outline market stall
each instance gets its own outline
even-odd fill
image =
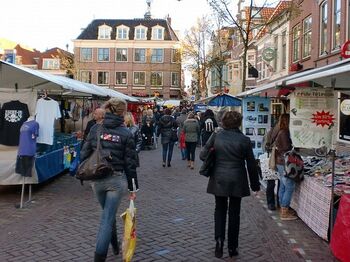
[[[223,93],[222,93],[215,95],[196,101],[195,104],[206,104],[208,109],[212,110],[216,113],[220,111],[231,110],[239,110],[240,112],[241,103],[241,99],[231,95]]]
[[[0,185],[22,184],[21,176],[15,172],[16,158],[18,149],[19,137],[19,129],[29,116],[37,116],[37,121],[40,121],[38,117],[40,113],[44,117],[39,131],[37,151],[35,158],[35,168],[32,169],[32,176],[25,179],[25,183],[30,184],[43,182],[67,169],[73,158],[79,154],[80,146],[80,142],[75,134],[66,134],[62,128],[62,123],[69,118],[76,124],[78,117],[82,121],[87,102],[92,103],[93,99],[106,99],[109,97],[120,97],[129,101],[137,101],[137,99],[124,95],[118,92],[64,77],[52,75],[42,72],[0,61],[0,85],[1,125],[2,141],[0,141]],[[50,140],[45,139],[45,133],[41,134],[39,133],[44,130],[50,132]],[[44,105],[40,111],[38,104]]]

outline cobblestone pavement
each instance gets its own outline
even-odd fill
[[[215,259],[214,254],[213,218],[214,206],[214,197],[206,193],[207,179],[198,175],[199,161],[197,161],[195,170],[188,169],[185,161],[180,160],[180,151],[175,147],[172,167],[162,168],[160,158],[160,149],[141,152],[141,167],[139,174],[140,191],[137,195],[136,204],[138,209],[137,224],[138,241],[134,261],[292,261],[335,261],[330,252],[328,245],[315,234],[300,220],[283,222],[278,217],[278,213],[266,210],[264,193],[242,199],[242,205],[239,256],[233,259],[229,259],[226,248],[223,259]],[[13,206],[19,201],[20,187],[0,187],[0,261],[93,261],[94,246],[100,213],[100,209],[88,184],[81,186],[77,180],[67,175],[62,175],[49,182],[34,188],[34,202],[23,209],[17,209]],[[110,250],[107,261],[121,261],[121,256],[114,256]],[[126,198],[119,209],[118,216],[126,207],[128,202]],[[122,228],[121,219],[118,218],[119,233],[121,236]]]

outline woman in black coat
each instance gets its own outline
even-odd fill
[[[250,139],[244,135],[239,129],[242,119],[242,115],[234,111],[224,113],[221,121],[223,129],[214,135],[210,137],[207,143],[201,152],[200,157],[204,161],[210,149],[214,147],[215,155],[215,166],[207,187],[207,192],[215,195],[215,237],[216,243],[215,256],[219,258],[223,256],[223,248],[225,236],[225,230],[227,211],[228,210],[229,221],[228,226],[228,249],[230,257],[237,255],[238,241],[240,221],[241,198],[250,195],[250,188],[255,192],[260,190],[259,177]]]

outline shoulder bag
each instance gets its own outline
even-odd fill
[[[201,175],[206,177],[210,177],[212,174],[214,170],[215,164],[215,152],[214,145],[216,134],[216,132],[213,132],[210,138],[210,145],[208,149],[205,148],[209,145],[204,146],[206,147],[202,150],[207,150],[207,152],[205,155],[204,160],[202,157],[203,162],[200,168],[199,173]],[[201,154],[202,155],[203,155],[202,151]]]
[[[112,166],[105,157],[102,156],[101,151],[101,147],[100,138],[102,126],[99,126],[97,132],[97,146],[95,151],[86,159],[79,165],[76,175],[76,178],[82,181],[85,180],[92,180],[105,178],[113,173],[113,169]]]

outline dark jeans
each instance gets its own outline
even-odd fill
[[[266,196],[267,200],[267,204],[269,205],[276,206],[275,198],[275,194],[274,190],[275,186],[275,180],[267,180]],[[278,193],[276,197],[277,199],[277,206],[279,206],[279,200]],[[277,192],[279,192],[279,181],[277,181],[277,188],[278,186]]]
[[[163,162],[167,162],[165,161],[167,160],[169,164],[171,162],[174,145],[174,142],[170,142],[168,143],[162,144],[162,150],[163,148],[162,152]]]
[[[223,197],[215,196],[215,216],[214,214],[215,222],[215,239],[218,240],[218,239],[225,240],[225,230],[226,224],[227,208],[228,210],[229,221],[228,224],[228,249],[233,249],[238,247],[238,243],[240,223],[240,219],[241,199],[240,197]],[[228,198],[229,200],[229,207],[228,204]]]
[[[190,161],[194,161],[195,159],[195,154],[197,143],[198,142],[185,142],[187,151],[187,160]]]

